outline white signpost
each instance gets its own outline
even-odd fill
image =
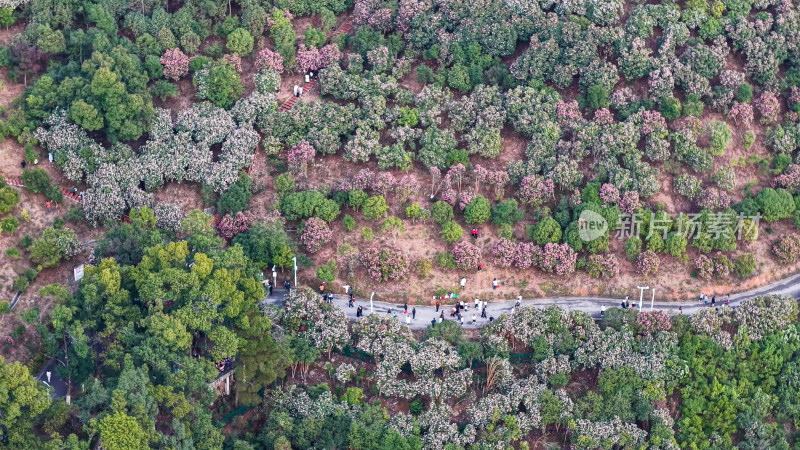
[[[643,299],[643,295],[644,291],[650,289],[649,286],[639,286],[637,287],[640,291],[640,295],[639,306],[640,311],[642,309]]]
[[[298,269],[297,265],[297,261],[296,257],[293,257],[292,259],[293,263],[294,277],[294,285],[293,285],[296,289],[297,285],[297,269]]]
[[[75,281],[79,281],[83,278],[84,274],[84,264],[81,264],[81,265],[74,268],[74,277]]]

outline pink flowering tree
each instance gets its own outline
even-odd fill
[[[268,70],[272,70],[279,73],[283,72],[284,68],[283,63],[284,65],[283,57],[277,52],[275,52],[265,47],[266,48],[261,49],[256,56],[255,66],[258,71]]]
[[[546,272],[553,273],[562,276],[571,274],[575,271],[575,267],[577,260],[577,253],[566,243],[561,244],[549,243],[544,246],[540,268]]]
[[[392,281],[400,279],[406,276],[409,270],[410,265],[407,257],[401,253],[395,250],[370,248],[361,252],[361,261],[366,270],[368,275],[375,280],[380,281]]]
[[[241,57],[236,54],[225,54],[222,58],[223,62],[232,66],[236,72],[241,74],[242,72]]]
[[[754,119],[754,111],[752,105],[745,103],[740,103],[736,102],[730,109],[728,115],[733,120],[736,125],[740,126],[749,127]]]
[[[336,44],[329,44],[319,49],[315,48],[307,48],[304,44],[300,44],[296,56],[296,61],[298,68],[304,71],[316,71],[337,63],[341,57],[341,53]]]
[[[466,241],[463,241],[456,244],[453,249],[452,253],[454,257],[456,265],[459,269],[466,270],[475,270],[480,262],[482,254],[480,248]]]
[[[297,173],[301,173],[305,176],[307,172],[308,165],[313,159],[315,155],[315,149],[307,140],[301,140],[288,151],[288,166],[291,171]]]
[[[239,211],[233,216],[227,214],[221,219],[217,225],[217,228],[221,236],[227,239],[231,239],[235,236],[248,230],[252,221],[253,217],[248,211],[247,213]]]
[[[761,116],[761,122],[766,124],[771,123],[777,120],[780,107],[780,105],[777,95],[770,91],[766,91],[755,101],[755,105]]]
[[[519,193],[523,202],[533,206],[539,206],[554,198],[554,184],[552,180],[536,175],[528,175],[521,180]]]
[[[603,201],[605,205],[613,205],[620,201],[620,194],[618,189],[612,184],[608,183],[604,183],[601,187],[599,191],[599,197]]]
[[[502,238],[493,245],[492,252],[495,264],[501,267],[510,267],[514,260],[517,244],[508,239]]]
[[[619,274],[619,264],[616,255],[608,253],[610,254],[596,255],[591,255],[588,260],[587,270],[592,277],[602,279],[609,279]]]
[[[634,191],[627,191],[622,194],[621,200],[618,205],[622,213],[630,215],[632,214],[642,206],[641,203],[638,192]]]
[[[796,233],[784,236],[778,240],[773,244],[772,251],[779,263],[784,264],[791,264],[797,261],[798,257],[800,254],[800,234]]]
[[[324,220],[315,217],[306,220],[302,227],[299,239],[301,245],[310,253],[315,253],[330,241],[333,234],[329,226]]]
[[[775,187],[784,188],[793,193],[796,193],[800,188],[800,165],[796,164],[790,164],[781,175],[776,177],[773,183]]]
[[[175,81],[176,81],[188,73],[189,69],[190,58],[186,55],[178,48],[167,49],[160,59],[161,64],[164,66],[164,76]]]
[[[638,328],[643,335],[652,334],[661,331],[667,331],[671,329],[670,315],[665,311],[658,310],[654,311],[640,311],[637,315],[637,322]]]
[[[695,268],[697,269],[698,276],[702,279],[706,280],[710,280],[713,276],[714,270],[714,265],[712,260],[708,256],[700,254],[694,261]]]
[[[647,277],[655,275],[658,271],[660,262],[659,256],[652,250],[647,250],[640,253],[636,260],[636,266],[638,273],[639,273]]]

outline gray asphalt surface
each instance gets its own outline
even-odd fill
[[[543,308],[550,305],[556,305],[568,311],[577,310],[584,311],[599,319],[602,305],[607,308],[620,307],[623,298],[582,297],[561,297],[558,298],[522,299],[521,304]],[[474,297],[459,296],[458,301],[463,300],[468,307],[462,314],[464,328],[478,328],[488,324],[488,317],[498,318],[503,314],[510,314],[516,303],[515,300],[489,302],[487,308],[487,319],[481,319],[479,310],[474,308]],[[354,308],[348,308],[348,296],[335,293],[333,303],[344,310],[350,320],[356,320],[356,306],[362,306],[364,314],[387,314],[391,310],[397,314],[397,319],[404,323],[406,319],[403,313],[403,305],[380,301],[374,301],[371,310],[369,299],[356,298]],[[796,274],[772,284],[730,296],[730,306],[736,306],[742,301],[756,296],[773,294],[790,295],[795,298],[800,298],[800,274]],[[409,325],[412,329],[423,329],[431,324],[432,319],[439,317],[441,310],[445,311],[445,320],[455,320],[449,316],[454,303],[454,299],[440,301],[443,308],[437,313],[434,306],[424,305],[408,305],[408,316],[412,314],[412,308],[416,308],[416,313]],[[663,310],[676,315],[680,306],[683,314],[692,314],[701,309],[711,307],[698,300],[681,302],[672,302],[654,301],[652,310]],[[273,289],[273,295],[265,298],[264,303],[281,306],[286,291],[282,289]],[[644,294],[642,309],[646,311],[650,310],[652,293],[648,290]],[[629,300],[638,307],[638,290],[633,290]],[[716,306],[724,305],[724,296],[717,298]],[[473,313],[476,319],[473,324]]]

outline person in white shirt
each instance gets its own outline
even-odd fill
[[[605,309],[606,311],[606,307],[605,305],[601,305],[601,311],[600,309],[601,315],[602,318],[604,315]]]
[[[465,277],[462,277],[461,281],[460,282],[461,288],[462,290],[466,288],[465,287],[467,281]]]
[[[411,318],[410,315],[406,314],[406,323],[409,327],[410,325]]]
[[[480,307],[481,300],[478,298],[476,298],[475,301],[475,309],[479,309]]]

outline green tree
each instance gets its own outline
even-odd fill
[[[794,201],[790,192],[784,189],[765,188],[755,197],[755,201],[759,208],[765,221],[772,222],[791,217],[796,208]]]
[[[431,212],[433,218],[440,226],[447,222],[452,220],[454,216],[453,210],[452,206],[442,201],[438,201],[432,205]]]
[[[19,204],[19,193],[15,190],[11,188],[6,187],[2,187],[0,190],[0,214],[4,214],[8,212],[13,208]]]
[[[512,224],[520,220],[524,217],[525,212],[518,207],[518,202],[514,199],[509,199],[495,205],[492,209],[491,214],[492,222],[497,225],[508,224]]]
[[[478,224],[486,222],[490,218],[491,208],[489,201],[481,195],[477,195],[473,201],[467,205],[464,211],[464,214],[467,224]]]
[[[253,51],[254,39],[248,30],[241,28],[237,28],[227,36],[226,46],[229,51],[242,57],[249,55]]]
[[[89,131],[96,131],[102,129],[104,124],[102,116],[93,105],[86,103],[83,99],[79,99],[72,104],[70,108],[70,117],[74,123]]]
[[[27,367],[18,362],[7,364],[0,355],[0,386],[2,386],[2,395],[0,395],[0,411],[4,411],[0,418],[0,423],[8,445],[19,448],[32,448],[37,447],[41,444],[34,441],[34,427],[37,417],[49,407],[51,400],[46,391],[43,384],[35,380]]]
[[[239,332],[242,342],[241,347],[237,355],[237,366],[234,375],[236,381],[235,385],[239,401],[247,405],[255,405],[262,402],[261,392],[274,382],[277,378],[285,375],[285,370],[289,362],[286,350],[276,342],[271,333],[272,324],[269,319],[262,314],[256,312],[248,316],[248,326]]]
[[[195,75],[194,84],[199,88],[198,92],[198,96],[207,99],[217,106],[223,108],[230,108],[239,98],[242,94],[243,90],[243,85],[239,75],[231,64],[218,63],[200,71]]]
[[[562,235],[562,231],[561,227],[556,220],[549,216],[547,216],[540,220],[533,228],[531,234],[529,234],[529,239],[535,242],[539,245],[543,245],[549,243],[558,243],[560,240]]]
[[[441,228],[441,234],[442,238],[445,242],[452,243],[456,242],[460,240],[463,234],[463,228],[453,221],[448,221],[443,224]]]
[[[378,195],[367,198],[363,206],[363,215],[366,220],[377,220],[385,216],[388,211],[388,206],[383,196]]]
[[[105,417],[99,422],[100,440],[102,447],[109,450],[134,450],[138,449],[145,450],[149,448],[148,441],[148,436],[134,417],[129,416],[123,412],[116,412]]]
[[[236,183],[227,190],[221,194],[217,204],[220,214],[234,214],[240,211],[245,211],[249,208],[252,192],[251,193],[252,180],[249,175],[242,173]]]
[[[330,260],[328,264],[320,265],[316,270],[316,274],[319,279],[331,285],[338,275],[339,267],[335,260]]]
[[[44,169],[40,168],[30,169],[26,167],[23,171],[21,178],[27,189],[34,193],[43,193],[52,185],[51,180],[48,174]]]

